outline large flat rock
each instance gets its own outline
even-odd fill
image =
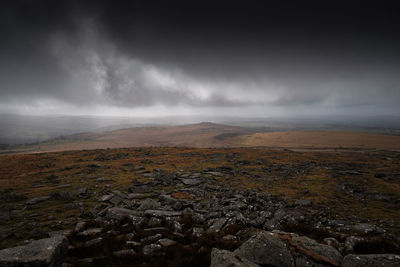
[[[314,240],[304,236],[295,236],[291,238],[297,244],[298,248],[303,248],[301,252],[304,253],[305,251],[308,257],[306,261],[306,258],[298,256],[295,261],[297,267],[304,266],[308,266],[310,265],[315,266],[319,266],[318,263],[322,264],[329,264],[337,266],[341,266],[340,265],[342,261],[342,256],[336,248],[323,244],[318,243]],[[308,262],[309,264],[304,264]]]
[[[56,235],[56,236],[49,238],[38,240],[33,241],[29,244],[23,246],[19,246],[0,250],[0,267],[29,266],[60,266],[67,252],[68,248],[68,241],[66,237],[61,235]]]
[[[233,252],[239,256],[245,258],[254,263],[261,265],[281,267],[294,267],[294,261],[292,256],[286,244],[276,237],[271,232],[261,231],[255,236],[251,238],[244,243],[237,249]]]

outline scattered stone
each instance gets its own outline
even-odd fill
[[[194,227],[192,231],[193,235],[197,237],[199,237],[203,234],[204,230],[203,228],[198,227]]]
[[[144,200],[139,207],[140,210],[154,210],[159,208],[160,206],[160,204],[154,200],[149,198],[148,198]]]
[[[113,196],[111,199],[107,200],[114,205],[115,206],[116,206],[122,202],[123,201],[123,197],[122,199],[121,197],[116,195],[117,196]]]
[[[68,239],[64,236],[59,235],[54,237],[38,240],[33,241],[27,245],[9,248],[0,250],[0,266],[56,266],[61,264],[64,259],[67,252],[68,246]]]
[[[124,249],[126,250],[121,250],[113,252],[113,256],[117,258],[131,257],[136,255],[136,252],[132,249]]]
[[[223,176],[223,173],[214,171],[213,171],[209,171],[205,173],[213,176],[220,176],[218,177]]]
[[[89,238],[87,237],[93,237],[97,235],[102,232],[102,229],[100,228],[93,228],[86,230],[82,232],[79,232],[77,235],[77,236]]]
[[[323,243],[329,246],[334,246],[332,247],[338,248],[340,245],[339,241],[332,237],[328,237],[328,238],[323,239]]]
[[[231,252],[226,250],[222,250],[215,248],[213,248],[211,254],[211,262],[210,267],[258,267],[259,265],[252,262]]]
[[[33,198],[27,201],[26,204],[29,205],[34,205],[36,204],[47,200],[50,199],[50,196],[43,196],[39,197]]]
[[[162,221],[161,220],[161,219],[154,217],[152,217],[147,224],[147,227],[157,227],[161,226]]]
[[[175,217],[183,215],[181,214],[183,213],[178,211],[174,211],[156,210],[146,210],[144,213],[144,215],[151,217]]]
[[[134,241],[126,241],[126,246],[128,247],[137,248],[142,246],[142,243]]]
[[[400,266],[400,255],[390,254],[372,254],[360,255],[350,254],[346,256],[345,256],[342,263],[341,267],[373,267],[377,266],[392,267],[396,267]]]
[[[87,187],[79,187],[76,192],[77,196],[80,197],[86,197],[88,193],[88,191]]]
[[[293,203],[298,206],[307,207],[312,206],[312,202],[313,201],[309,200],[303,199],[305,200],[297,200]]]
[[[157,252],[162,248],[161,245],[157,244],[149,244],[151,245],[147,245],[143,247],[143,253],[145,256],[149,256],[156,253]]]
[[[142,199],[148,197],[148,194],[136,193],[131,193],[127,195],[127,199],[131,200],[134,199]]]
[[[176,241],[166,238],[165,238],[158,240],[158,243],[163,247],[168,247],[176,244]]]
[[[137,166],[132,169],[134,171],[144,170],[146,169],[142,166]]]
[[[202,180],[198,179],[181,179],[182,183],[185,185],[189,185],[193,186],[198,185],[202,183]]]
[[[354,251],[354,247],[359,243],[364,240],[363,238],[354,236],[350,236],[346,238],[344,245],[344,253],[346,254],[353,253]]]
[[[149,236],[140,240],[141,243],[155,243],[153,242],[157,241],[162,238],[162,235],[160,234],[156,234],[152,236]]]
[[[219,219],[211,225],[207,231],[208,232],[219,232],[223,227],[226,223],[228,219],[229,218],[223,218]]]
[[[102,202],[108,201],[115,195],[112,194],[106,194],[108,195],[104,195],[98,200]]]
[[[237,237],[233,235],[226,235],[221,239],[228,241],[236,241],[237,239]]]
[[[364,223],[360,223],[352,226],[351,227],[353,230],[359,233],[366,234],[370,234],[374,233],[377,234],[381,234],[386,232],[385,230],[372,224]]]
[[[129,187],[128,188],[128,192],[131,193],[150,193],[152,192],[152,188],[150,186],[143,184],[136,184]]]
[[[103,238],[101,237],[97,237],[99,238],[95,238],[90,240],[85,243],[85,247],[96,247],[100,246],[103,242]]]
[[[141,214],[141,213],[137,211],[132,210],[123,208],[119,208],[115,207],[107,210],[106,217],[107,218],[113,220],[119,220],[123,218],[124,217],[130,217],[134,216],[134,217],[142,215]]]

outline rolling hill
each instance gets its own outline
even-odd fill
[[[260,128],[250,128],[211,123],[203,123],[175,126],[139,127],[111,131],[74,134],[54,139],[34,145],[18,147],[9,152],[49,152],[69,150],[116,148],[131,147],[148,147],[152,146],[171,147],[175,146],[182,147],[260,147],[302,149],[371,149],[400,150],[400,136],[384,134],[338,131],[286,131],[270,132]]]

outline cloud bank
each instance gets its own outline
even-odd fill
[[[400,114],[400,59],[398,50],[399,40],[393,33],[398,27],[398,22],[388,8],[376,9],[374,14],[386,15],[386,25],[379,18],[371,19],[368,15],[373,9],[366,9],[353,19],[348,19],[347,12],[351,13],[351,9],[342,13],[340,5],[330,13],[323,7],[317,7],[317,14],[308,11],[307,6],[274,6],[264,10],[250,4],[244,8],[234,3],[219,6],[208,3],[193,7],[178,3],[174,5],[153,5],[113,4],[110,0],[100,4],[73,1],[56,6],[50,1],[40,1],[29,3],[16,1],[4,6],[1,22],[1,35],[7,39],[0,47],[0,112],[108,115],[151,116],[196,114],[250,116],[314,114]]]

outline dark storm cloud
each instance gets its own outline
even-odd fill
[[[399,18],[388,2],[382,1],[371,4],[364,1],[340,3],[336,1],[290,3],[275,1],[263,6],[257,1],[184,1],[180,2],[96,1],[5,1],[0,10],[0,33],[3,40],[0,44],[0,111],[6,111],[11,106],[32,106],[39,109],[41,105],[61,105],[59,112],[68,113],[70,108],[101,106],[129,108],[163,106],[185,106],[189,108],[240,108],[246,113],[246,106],[279,107],[295,111],[300,105],[316,109],[350,107],[354,113],[368,107],[399,111],[400,92]]]

